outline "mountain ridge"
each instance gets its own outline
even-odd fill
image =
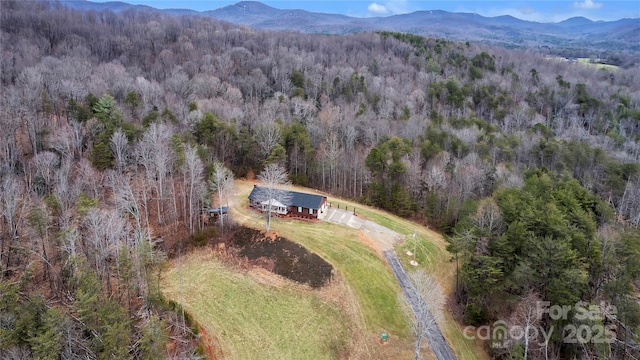
[[[640,51],[640,18],[625,18],[613,21],[594,21],[584,17],[572,17],[559,22],[546,23],[524,20],[508,15],[486,17],[476,13],[462,13],[439,10],[424,10],[381,17],[355,17],[339,14],[315,12],[299,9],[278,9],[257,1],[243,1],[215,9],[200,12],[187,9],[157,9],[143,5],[134,5],[119,1],[100,3],[96,3],[86,0],[62,0],[61,3],[73,8],[102,11],[107,10],[118,12],[130,9],[150,9],[175,15],[193,15],[210,16],[223,21],[258,29],[307,33],[317,33],[337,35],[365,31],[384,31],[403,32],[432,37],[443,37],[458,41],[479,41],[500,46],[511,47],[568,48],[625,51]]]

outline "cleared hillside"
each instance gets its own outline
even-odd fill
[[[272,224],[273,231],[303,245],[308,249],[324,258],[336,268],[340,282],[334,286],[344,286],[341,292],[353,296],[347,306],[329,302],[333,309],[349,319],[345,337],[351,339],[346,346],[350,353],[366,358],[375,357],[404,359],[411,354],[413,337],[405,313],[399,308],[398,299],[400,291],[393,274],[381,257],[373,242],[369,241],[357,230],[341,225],[324,222],[311,222],[287,219],[275,219]],[[426,268],[433,273],[450,294],[454,273],[441,236],[425,228],[382,211],[360,206],[354,203],[330,200],[334,205],[356,207],[359,214],[374,221],[379,221],[406,234],[417,232],[417,257]],[[192,299],[185,295],[186,308],[207,331],[211,335],[219,339],[224,347],[237,348],[239,339],[227,335],[225,317],[233,318],[241,323],[232,325],[240,329],[247,327],[247,339],[253,339],[253,326],[264,328],[272,325],[257,324],[238,318],[234,312],[249,313],[260,310],[261,302],[242,303],[236,307],[224,307],[218,310],[230,314],[214,316],[208,314],[209,302],[215,302],[219,294],[218,290],[208,290],[208,286],[215,287],[215,282],[209,282],[204,288],[199,285],[189,285],[189,281],[184,281],[185,291],[203,291],[201,295]],[[236,181],[236,190],[232,205],[232,218],[240,224],[260,229],[265,225],[261,215],[249,209],[247,197],[254,183],[247,181]],[[482,358],[483,350],[473,343],[463,339],[460,326],[454,321],[452,315],[447,311],[445,324],[440,324],[457,357],[467,359]],[[167,297],[179,302],[177,264],[174,260],[173,267],[165,278]],[[197,258],[185,261],[192,263],[191,268],[183,271],[195,272],[186,277],[200,284],[194,276],[208,268],[208,262]],[[391,335],[391,344],[382,346],[376,341],[382,331]],[[294,287],[301,297],[323,296],[323,290],[319,293],[313,293],[300,287]],[[335,340],[331,336],[315,340],[316,345]],[[260,291],[265,286],[254,281],[255,291]],[[309,318],[314,319],[316,309],[310,306]],[[285,344],[281,354],[291,350]],[[327,336],[320,331],[320,338]],[[415,246],[410,242],[403,246]],[[309,191],[298,187],[296,190]],[[294,341],[289,346],[296,346]]]
[[[351,300],[343,285],[338,282],[322,292],[314,292],[302,286],[298,286],[264,270],[255,269],[242,271],[225,265],[212,254],[204,250],[183,257],[181,266],[174,262],[172,268],[163,275],[163,293],[169,298],[182,303],[185,309],[205,331],[205,340],[211,344],[215,353],[226,359],[256,359],[260,358],[281,359],[333,359],[346,357],[352,349],[354,326],[350,321],[356,320],[355,315],[346,313],[346,307]]]

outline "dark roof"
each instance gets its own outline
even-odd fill
[[[224,214],[228,213],[228,207],[219,207],[221,208],[217,208],[209,209],[209,213],[212,214]]]
[[[325,196],[320,195],[312,194],[293,191],[285,190],[279,190],[290,194],[290,198],[286,203],[286,205],[313,209],[319,209]],[[259,201],[269,200],[261,196],[260,192],[267,188],[255,185],[248,199]]]

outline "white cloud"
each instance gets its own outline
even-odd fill
[[[584,9],[597,9],[601,8],[603,4],[601,3],[594,2],[593,0],[585,0],[581,2],[574,2],[573,5],[575,8]]]
[[[386,14],[391,15],[404,14],[413,11],[417,10],[409,6],[408,0],[390,0],[380,3],[374,2],[369,5],[368,6],[369,15],[373,14],[378,15]]]
[[[373,13],[380,14],[384,14],[388,13],[388,9],[383,5],[378,4],[374,2],[368,6],[368,10]]]

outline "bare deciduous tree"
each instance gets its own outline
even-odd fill
[[[233,187],[234,176],[232,172],[220,162],[214,162],[211,174],[211,178],[209,181],[209,186],[210,190],[218,195],[218,205],[221,209],[223,206],[223,198],[227,199],[227,206],[228,204],[228,199]],[[224,215],[221,211],[220,216],[221,227],[224,229]]]
[[[499,233],[502,229],[503,225],[502,211],[496,202],[493,198],[487,198],[480,201],[476,213],[472,218],[476,226],[483,232],[482,236],[486,236],[490,237],[495,234]]]
[[[104,176],[103,172],[97,170],[93,167],[88,159],[81,159],[76,165],[77,182],[79,183],[81,190],[91,197],[98,198],[100,197],[104,190],[102,186]]]
[[[266,122],[258,124],[255,132],[256,142],[258,146],[263,159],[267,159],[272,152],[275,147],[279,142],[281,137],[280,129],[278,125],[274,122]]]
[[[53,193],[58,201],[60,206],[60,215],[58,219],[60,226],[67,227],[71,221],[72,213],[79,195],[80,195],[80,185],[82,184],[73,177],[72,161],[66,159],[56,171],[55,176],[55,182],[53,188]],[[100,176],[95,177],[89,180],[93,182],[99,187]]]
[[[627,182],[624,193],[623,194],[620,208],[620,212],[631,222],[637,226],[640,226],[640,177],[636,176],[635,178],[630,178]]]
[[[154,158],[154,162],[156,174],[157,190],[158,204],[158,222],[162,224],[164,223],[164,209],[166,181],[171,171],[172,156],[172,152],[169,145],[172,133],[172,129],[162,124],[158,126],[155,144]]]
[[[41,97],[43,90],[43,81],[42,68],[31,67],[24,70],[20,74],[16,80],[22,92],[19,98],[21,102],[21,118],[26,122],[26,126],[33,154],[37,154],[39,142],[39,138],[45,125],[43,114],[33,110],[34,104],[41,104]]]
[[[438,323],[442,323],[444,319],[443,309],[445,305],[446,299],[443,291],[439,283],[430,275],[426,273],[423,268],[409,274],[409,276],[418,296],[417,298],[402,298],[400,299],[406,312],[410,315],[412,328],[416,336],[416,342],[414,354],[414,359],[417,360],[421,359],[420,351],[422,343],[426,336],[438,330]]]
[[[268,164],[265,168],[257,177],[264,185],[259,192],[257,198],[258,202],[267,202],[265,210],[266,220],[266,231],[269,232],[270,228],[272,208],[275,204],[279,203],[286,206],[290,200],[290,192],[277,188],[277,187],[288,183],[288,174],[282,166],[275,164]]]
[[[328,138],[324,147],[324,158],[328,161],[329,165],[329,187],[331,190],[335,190],[337,185],[337,171],[336,167],[339,156],[342,151],[337,135],[334,131]]]
[[[122,171],[126,165],[127,160],[128,156],[128,141],[125,134],[119,129],[112,135],[109,145],[114,156],[116,162],[117,170]]]
[[[421,200],[421,196],[424,185],[423,176],[422,177],[423,171],[421,164],[421,154],[416,149],[409,154],[406,161],[407,165],[407,174],[405,182],[407,189],[413,198],[417,201]]]
[[[536,340],[534,336],[540,336],[540,332],[535,327],[540,323],[543,314],[540,313],[540,305],[541,299],[537,293],[529,292],[523,297],[514,310],[511,317],[511,321],[521,327],[523,331],[522,341],[524,344],[524,359],[526,360],[531,352],[531,341]],[[549,339],[545,338],[544,343],[546,346]]]
[[[73,159],[75,152],[76,146],[74,142],[74,138],[75,136],[73,130],[69,125],[65,125],[58,128],[49,138],[49,142],[50,146],[54,149],[64,158]]]
[[[185,173],[186,184],[188,191],[188,203],[189,225],[189,229],[190,235],[193,235],[194,229],[194,214],[198,211],[197,204],[202,195],[204,190],[203,179],[203,170],[204,168],[202,162],[198,156],[196,148],[189,145],[184,148],[185,164],[183,170]]]
[[[61,248],[64,252],[65,256],[65,261],[63,267],[72,269],[70,276],[73,276],[73,273],[78,270],[78,257],[77,259],[81,238],[81,237],[76,227],[75,226],[63,229],[60,233],[61,244]]]
[[[53,178],[55,173],[55,169],[60,163],[59,157],[55,153],[47,151],[42,152],[34,156],[33,160],[33,164],[36,169],[36,177],[39,177],[43,183],[44,189],[40,189],[43,193],[48,191],[53,185]]]
[[[24,187],[19,178],[9,175],[4,178],[1,184],[0,193],[0,213],[3,219],[5,232],[2,236],[2,241],[0,244],[0,265],[2,262],[2,257],[6,258],[6,267],[10,267],[11,251],[11,247],[18,237],[19,233],[20,225],[22,219],[23,207],[25,206],[23,197],[24,191]]]
[[[3,119],[2,124],[3,130],[0,134],[0,173],[6,172],[10,173],[15,171],[15,168],[18,163],[18,158],[20,151],[19,143],[17,140],[16,133],[19,128],[19,121],[12,116],[8,116],[10,119]],[[0,101],[0,107],[4,106]]]
[[[136,150],[138,163],[144,167],[146,178],[146,185],[151,189],[155,189],[155,194],[157,217],[158,223],[162,224],[164,220],[163,214],[164,206],[164,200],[166,181],[171,169],[172,152],[170,148],[170,143],[171,129],[166,125],[162,123],[161,124],[153,123],[147,130],[138,145]],[[144,199],[146,205],[147,203],[147,198]]]

